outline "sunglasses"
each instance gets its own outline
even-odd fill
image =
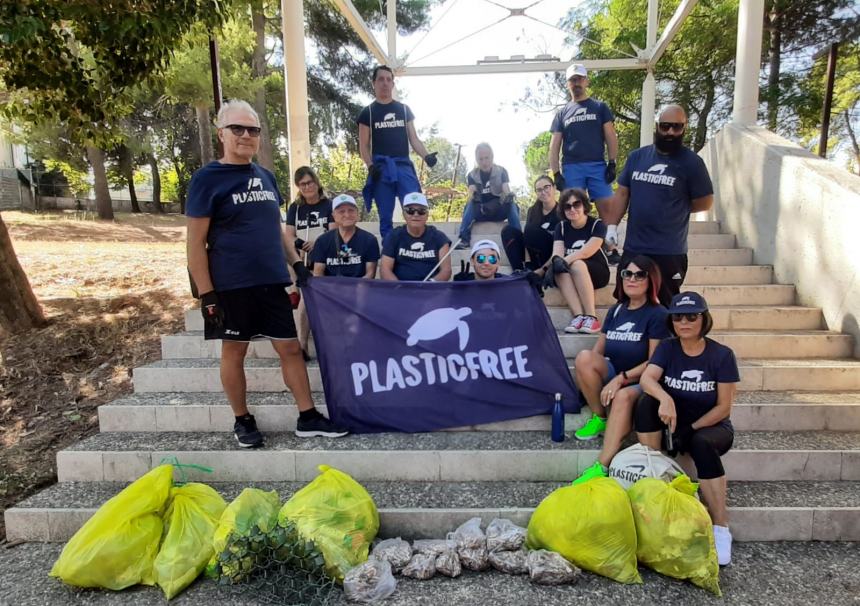
[[[580,209],[584,208],[584,203],[581,201],[577,200],[575,202],[563,205],[563,210],[566,211],[573,209]]]
[[[494,264],[498,263],[498,257],[492,254],[490,255],[479,254],[476,257],[477,262],[481,264],[485,263]]]
[[[685,123],[675,122],[659,122],[658,126],[661,131],[667,131],[672,130],[679,131],[683,131],[685,127]]]
[[[644,270],[633,271],[628,269],[623,269],[620,273],[621,278],[625,280],[640,281],[647,279],[648,273]]]
[[[250,137],[255,137],[253,138],[259,137],[261,131],[261,127],[238,125],[233,124],[231,125],[227,125],[225,128],[229,129],[233,135],[238,137],[244,135],[246,131]]]
[[[535,192],[539,194],[548,192],[552,189],[553,185],[551,184],[547,184],[547,185],[540,187],[536,187]]]
[[[419,216],[423,216],[428,214],[428,210],[425,208],[408,208],[403,211],[408,215],[413,216],[417,215]]]
[[[703,315],[700,313],[674,313],[670,315],[673,322],[678,323],[685,319],[689,322],[693,323]]]

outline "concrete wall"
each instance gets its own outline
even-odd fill
[[[715,204],[711,217],[722,222],[724,231],[736,234],[739,246],[754,248],[754,263],[773,265],[776,279],[779,283],[796,284],[798,304],[822,308],[828,329],[852,334],[855,338],[855,357],[860,358],[860,232],[860,178],[839,168],[781,137],[759,127],[745,127],[729,124],[700,151],[708,167],[715,186]]]

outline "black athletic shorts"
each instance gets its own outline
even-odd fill
[[[598,250],[595,254],[588,258],[583,260],[587,267],[592,284],[595,290],[605,287],[609,283],[610,277],[610,271],[608,263],[602,251]]]
[[[660,269],[662,281],[661,288],[658,296],[662,305],[668,308],[672,297],[680,292],[688,269],[688,258],[687,254],[675,255],[655,255],[624,250],[620,261],[617,267],[616,286],[615,297],[619,298],[621,293],[620,286],[622,282],[620,273],[627,264],[629,260],[638,255],[643,255],[652,259]]]
[[[243,342],[259,339],[271,339],[280,340],[295,339],[297,335],[291,302],[283,284],[250,287],[217,292],[219,303],[225,314],[224,327],[219,329],[208,323],[204,324],[205,340],[219,339]]]

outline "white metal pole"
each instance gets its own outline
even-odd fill
[[[299,166],[310,166],[309,112],[308,107],[307,78],[304,42],[304,21],[303,0],[281,0],[283,44],[284,54],[285,88],[288,113],[288,133],[290,170],[294,172]],[[296,186],[291,184],[292,198],[297,197],[298,193]]]
[[[652,68],[649,67],[642,89],[640,128],[640,146],[647,146],[653,142],[654,120],[656,109],[656,83]],[[650,55],[653,51],[657,38],[659,10],[658,0],[648,0],[646,40],[646,52]]]
[[[739,3],[735,82],[733,113],[733,122],[742,125],[756,125],[759,97],[759,80],[763,31],[764,0],[744,0]]]
[[[389,66],[395,69],[399,66],[400,62],[397,57],[396,48],[396,35],[397,31],[396,12],[396,0],[387,0],[387,16],[388,54]]]

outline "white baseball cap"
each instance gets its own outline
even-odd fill
[[[490,249],[494,251],[497,255],[500,254],[500,249],[496,242],[492,240],[487,239],[483,239],[478,241],[472,246],[470,256],[474,256],[479,250],[486,249]]]
[[[583,64],[574,63],[569,66],[566,71],[566,80],[570,80],[572,77],[577,76],[587,77],[587,70]]]
[[[333,199],[332,204],[332,210],[337,208],[343,204],[350,204],[356,207],[358,206],[354,198],[347,194],[340,194]]]
[[[428,202],[426,198],[422,193],[418,192],[413,192],[405,195],[402,201],[402,206],[417,205],[429,208]]]

